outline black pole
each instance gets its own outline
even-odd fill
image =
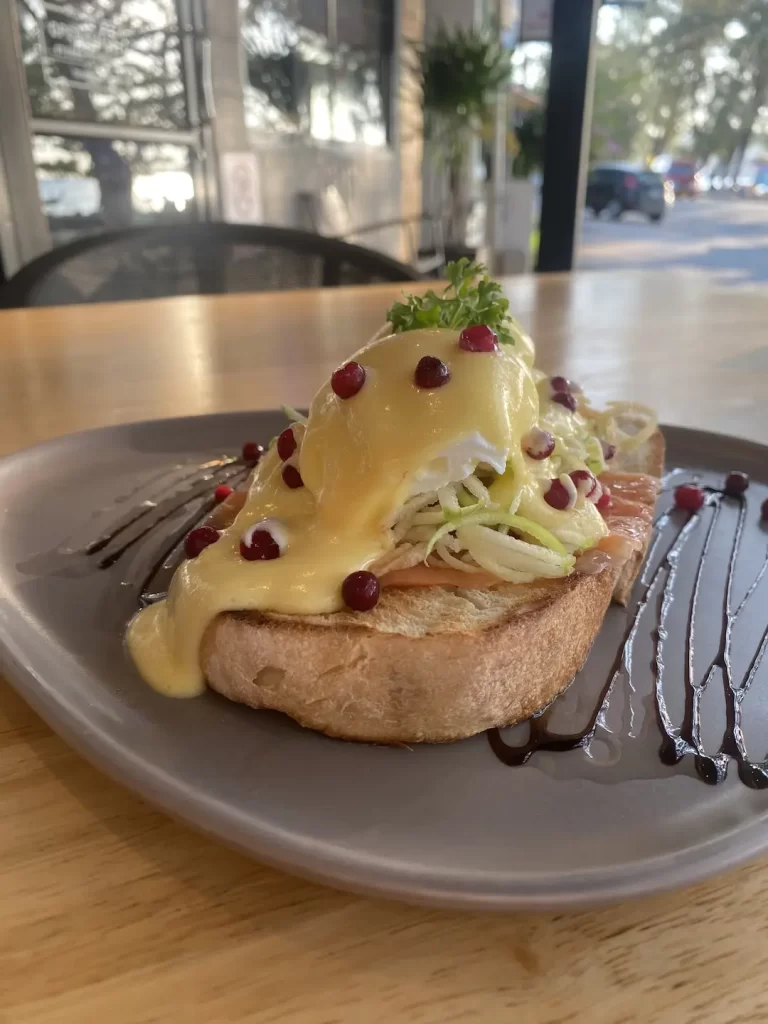
[[[587,108],[591,102],[590,63],[597,0],[553,0],[551,64],[545,124],[544,159],[539,249],[537,271],[567,271],[572,269],[577,227],[582,199],[582,153],[589,150],[583,143],[584,134],[590,130],[591,117]]]

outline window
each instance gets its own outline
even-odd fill
[[[177,223],[196,219],[196,206],[189,148],[185,146],[167,143],[143,143],[95,138],[77,138],[48,135],[34,135],[32,142],[41,202],[49,223],[54,244],[61,244],[102,230],[162,223]]]
[[[245,94],[247,123],[256,129],[290,135],[305,135],[321,140],[383,145],[387,142],[390,117],[390,90],[393,38],[393,0],[240,0],[243,42],[248,73]]]
[[[188,122],[175,0],[17,0],[22,50],[32,114],[38,118],[63,119],[86,123],[116,123],[133,126],[170,129],[187,127]]]

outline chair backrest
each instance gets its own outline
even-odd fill
[[[116,301],[193,294],[212,294],[419,280],[423,277],[417,270],[372,250],[303,231],[269,226],[207,223],[129,229],[95,235],[57,248],[24,266],[0,290],[0,307],[39,306]]]

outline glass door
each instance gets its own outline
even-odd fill
[[[206,159],[203,135],[208,118],[203,87],[206,46],[198,0],[15,0],[21,52],[31,114],[32,150],[40,202],[46,216],[54,245],[105,230],[162,223],[177,223],[209,217],[212,169]]]

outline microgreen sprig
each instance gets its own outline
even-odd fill
[[[440,296],[432,289],[422,296],[404,296],[404,301],[394,303],[386,315],[396,333],[423,328],[444,328],[457,329],[473,325],[484,324],[496,332],[500,342],[507,344],[515,343],[510,329],[509,302],[503,295],[500,285],[489,278],[485,266],[464,257],[448,264],[444,270],[449,283]]]

